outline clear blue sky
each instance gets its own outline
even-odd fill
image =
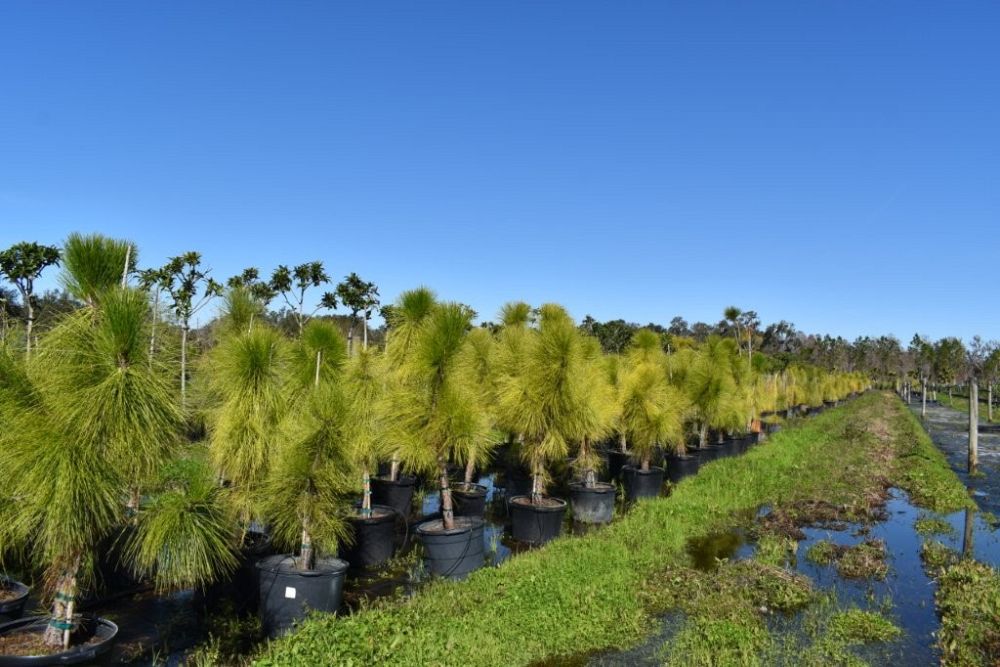
[[[787,318],[804,330],[846,335],[891,333],[1000,337],[996,280],[1000,233],[1000,4],[993,2],[439,2],[5,2],[0,5],[0,246],[24,239],[56,243],[74,230],[127,236],[139,242],[147,266],[184,250],[199,249],[221,279],[243,268],[322,259],[336,277],[354,271],[377,283],[386,299],[422,283],[491,317],[505,300],[560,301],[576,316],[665,322],[675,315],[715,322],[729,303],[757,310],[765,322]]]

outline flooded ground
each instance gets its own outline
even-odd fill
[[[868,526],[850,523],[828,527],[807,527],[787,567],[810,578],[818,589],[828,592],[835,608],[879,611],[904,630],[899,640],[857,646],[850,649],[854,655],[872,665],[935,664],[939,661],[934,635],[939,624],[934,605],[935,582],[927,575],[919,554],[924,540],[937,540],[955,551],[1000,568],[1000,532],[996,528],[994,515],[1000,512],[1000,433],[980,433],[979,450],[982,475],[970,476],[966,471],[968,416],[964,413],[938,405],[929,405],[925,427],[971,493],[980,509],[939,516],[913,506],[903,491],[892,489],[886,505],[886,519]],[[661,618],[654,633],[642,644],[632,649],[558,659],[546,664],[602,667],[664,664],[672,642],[686,620],[681,613],[672,613]],[[816,564],[805,555],[821,539],[846,547],[867,540],[882,540],[885,544],[889,569],[885,578],[849,579],[841,576],[834,564]],[[756,547],[745,528],[692,540],[688,545],[691,566],[701,570],[717,568],[720,559],[739,560],[755,557]],[[788,646],[808,646],[816,611],[809,608],[791,615],[775,614],[768,618],[768,629]],[[941,518],[951,527],[947,532],[919,535],[915,523],[922,518]],[[774,663],[796,665],[794,651],[775,656]],[[920,416],[920,406],[914,403],[909,406]]]

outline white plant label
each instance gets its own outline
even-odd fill
[[[292,599],[296,598],[296,589],[293,587],[285,587],[285,598]]]

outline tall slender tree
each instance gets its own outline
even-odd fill
[[[352,272],[341,281],[336,287],[335,293],[339,303],[346,307],[350,312],[348,335],[348,354],[353,356],[353,346],[354,332],[359,319],[362,321],[364,329],[364,339],[363,346],[367,350],[367,337],[368,323],[374,310],[379,306],[379,296],[377,286],[372,282],[362,280],[356,273]]]
[[[223,291],[222,285],[209,276],[210,270],[202,267],[200,253],[191,251],[171,258],[158,272],[159,283],[171,298],[170,307],[178,319],[181,329],[181,348],[180,381],[182,406],[187,407],[187,398],[188,340],[192,318],[206,306],[213,298],[221,295]]]
[[[8,281],[14,285],[20,294],[25,316],[26,336],[25,354],[30,357],[31,351],[36,302],[34,292],[34,283],[48,266],[58,265],[60,258],[59,249],[53,246],[47,246],[32,242],[19,242],[0,253],[0,272]]]
[[[269,284],[274,293],[281,296],[292,312],[296,322],[300,337],[307,320],[322,309],[337,309],[337,299],[334,293],[326,292],[321,295],[318,305],[310,312],[306,313],[306,295],[310,287],[318,287],[331,281],[320,260],[297,265],[291,268],[285,265],[280,265],[274,270]]]

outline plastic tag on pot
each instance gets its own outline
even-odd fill
[[[293,587],[285,587],[285,598],[290,599],[296,599],[296,589]]]

